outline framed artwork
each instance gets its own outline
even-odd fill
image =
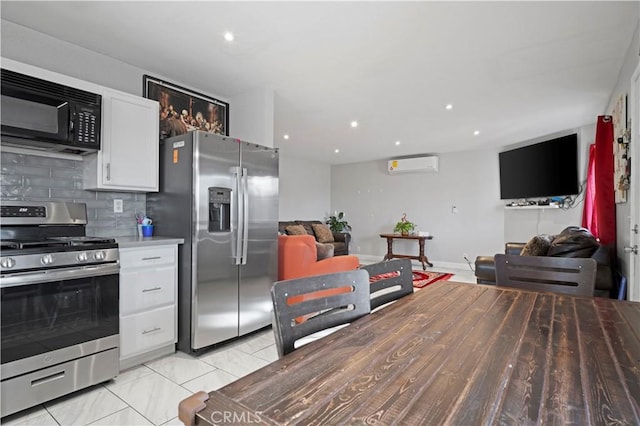
[[[229,132],[228,126],[229,118],[229,104],[211,97],[193,91],[169,82],[164,81],[148,75],[143,75],[143,97],[159,101],[159,129],[160,139],[182,134],[192,130],[199,130],[228,136]]]
[[[627,108],[627,95],[621,95],[614,106],[613,112],[614,142],[613,140],[614,160],[614,169],[615,203],[625,203],[627,200],[628,190],[630,186],[630,173],[629,144],[630,126],[628,125]]]

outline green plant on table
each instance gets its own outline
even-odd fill
[[[414,223],[409,221],[406,217],[406,213],[404,213],[400,221],[396,223],[393,232],[395,233],[399,233],[403,235],[408,235],[410,231],[412,231],[417,227]]]
[[[344,212],[337,212],[333,215],[330,215],[328,219],[325,222],[333,232],[341,232],[345,233],[351,231],[351,227],[348,223],[344,218]]]

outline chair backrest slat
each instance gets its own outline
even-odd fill
[[[571,258],[527,256],[496,254],[495,257],[497,285],[538,291],[548,291],[574,295],[593,296],[595,287],[596,267],[596,260],[589,258]]]
[[[273,324],[278,352],[281,357],[293,351],[295,347],[295,342],[301,338],[322,330],[349,323],[370,312],[369,297],[369,274],[363,270],[350,271],[279,281],[273,284],[271,292],[274,308],[274,319]]]
[[[370,284],[371,308],[372,310],[382,305],[398,299],[407,295],[413,293],[413,285],[411,261],[408,259],[394,259],[390,260],[362,266],[361,269],[367,270],[369,274],[371,283]]]

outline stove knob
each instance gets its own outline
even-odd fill
[[[2,268],[9,269],[15,266],[16,261],[12,258],[2,258],[0,261],[0,265]]]
[[[41,263],[44,265],[48,265],[53,263],[54,259],[52,255],[50,254],[46,254],[48,255],[44,255],[41,259]]]
[[[85,262],[88,260],[88,256],[86,252],[80,252],[77,256],[77,260],[80,262]]]
[[[94,258],[97,260],[104,260],[106,256],[105,252],[103,250],[99,250],[94,253]]]

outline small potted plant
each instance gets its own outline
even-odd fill
[[[404,213],[400,221],[396,223],[393,232],[395,233],[399,233],[404,236],[410,235],[408,234],[415,229],[416,225],[413,223],[407,220],[406,215],[406,213]]]
[[[351,231],[351,227],[348,223],[344,218],[344,212],[336,212],[334,215],[330,215],[328,219],[324,222],[328,225],[332,232],[347,233]]]

